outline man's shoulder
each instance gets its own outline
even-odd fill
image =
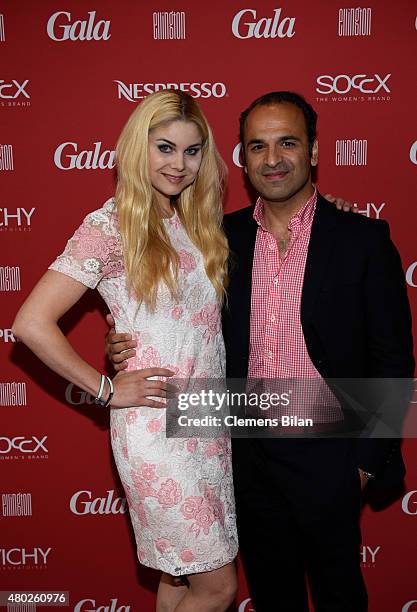
[[[230,213],[224,214],[223,223],[226,234],[230,237],[231,234],[247,234],[252,232],[258,226],[253,218],[254,206],[251,205]]]
[[[345,229],[350,232],[355,232],[359,235],[370,236],[370,235],[389,234],[389,225],[385,220],[371,219],[360,213],[347,212],[337,209],[335,205],[326,200],[323,196],[319,195],[317,206],[318,220],[324,216],[331,218],[334,223],[343,231]]]

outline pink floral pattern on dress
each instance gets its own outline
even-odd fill
[[[180,557],[183,562],[186,563],[191,563],[193,560],[194,562],[195,557],[192,551],[188,549],[184,549],[180,554]]]
[[[178,252],[179,260],[179,266],[181,270],[188,274],[193,271],[196,267],[196,261],[192,253],[182,250]]]
[[[115,462],[126,493],[140,562],[173,575],[212,571],[232,561],[237,552],[237,546],[230,450],[230,441],[170,438],[165,435],[165,411],[142,406],[110,410],[111,441]],[[90,287],[97,288],[114,317],[117,332],[131,333],[138,344],[135,357],[128,360],[128,371],[165,364],[187,388],[191,377],[218,378],[224,376],[224,346],[220,329],[220,313],[214,288],[206,274],[201,254],[189,238],[176,211],[171,219],[163,219],[166,234],[178,254],[180,271],[178,295],[174,298],[165,290],[159,291],[156,308],[152,313],[130,293],[125,273],[115,203],[112,198],[100,209],[90,213],[51,268],[72,277]]]
[[[174,320],[178,321],[181,317],[183,313],[183,308],[178,306],[174,307],[171,312],[171,316]]]
[[[143,369],[153,367],[161,367],[161,359],[160,354],[157,349],[151,346],[149,346],[142,350],[142,353],[137,361],[137,369]]]
[[[154,434],[160,432],[162,427],[161,421],[159,419],[155,418],[155,419],[150,420],[147,424],[146,428],[149,433],[153,433]]]
[[[220,315],[218,307],[214,304],[206,304],[200,311],[192,315],[191,319],[193,326],[203,326],[205,329],[203,336],[208,344],[214,337],[220,333],[221,327]]]
[[[181,490],[177,482],[170,478],[161,484],[159,491],[157,493],[157,497],[158,501],[163,507],[168,508],[175,506],[180,502],[181,498]]]

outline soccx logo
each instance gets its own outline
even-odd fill
[[[74,41],[108,40],[112,34],[109,33],[110,21],[100,20],[96,21],[96,11],[92,11],[88,12],[88,19],[82,20],[81,19],[72,21],[71,12],[60,11],[52,14],[47,23],[47,34],[53,40],[58,42],[67,40]]]
[[[327,75],[321,75],[317,77],[317,84],[316,91],[321,94],[332,94],[330,93],[344,94],[348,93],[353,89],[365,94],[373,94],[377,93],[381,90],[385,90],[387,93],[391,93],[389,88],[386,83],[392,74],[387,74],[384,78],[377,74],[369,77],[365,74],[359,74],[352,76],[345,74],[335,76]]]
[[[93,143],[94,147],[90,149],[83,150],[79,150],[77,142],[65,142],[59,145],[55,151],[54,156],[54,160],[55,166],[61,170],[72,170],[76,169],[80,170],[111,169],[115,167],[115,150],[103,149],[101,140]]]
[[[407,602],[407,603],[403,605],[401,612],[417,612],[417,599]]]

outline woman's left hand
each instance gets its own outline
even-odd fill
[[[346,212],[350,211],[354,213],[358,213],[358,207],[356,203],[351,203],[345,200],[340,197],[336,197],[331,194],[328,194],[324,196],[329,202],[334,203],[338,210],[342,210]]]

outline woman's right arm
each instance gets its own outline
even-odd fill
[[[89,393],[94,397],[98,392],[101,374],[84,360],[72,347],[58,326],[59,319],[80,299],[87,289],[82,283],[64,274],[49,269],[35,287],[20,309],[12,326],[13,334],[27,345],[43,362],[55,372]],[[155,380],[148,380],[148,377],[161,376],[168,377],[174,374],[165,368],[149,368],[145,370],[119,374],[114,381],[115,392],[111,406],[116,407],[138,406],[165,407],[162,403],[149,399],[148,395],[166,397],[167,382]]]

